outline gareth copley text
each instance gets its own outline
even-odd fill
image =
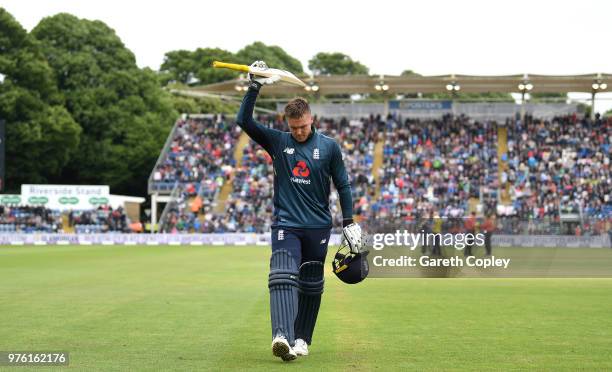
[[[465,267],[476,267],[484,269],[497,267],[507,269],[510,262],[510,258],[498,258],[494,256],[482,258],[478,258],[473,256],[463,257],[465,258],[457,257],[441,258],[425,256],[417,257],[402,256],[395,258],[384,258],[381,256],[375,256],[372,260],[372,265],[379,267]]]

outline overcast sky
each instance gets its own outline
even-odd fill
[[[398,74],[408,68],[425,75],[456,73],[489,75],[526,73],[555,74],[612,73],[612,27],[608,21],[612,10],[612,0],[553,1],[538,0],[402,1],[380,0],[368,2],[320,0],[297,2],[266,0],[197,1],[175,0],[170,2],[57,0],[49,1],[17,0],[0,0],[1,4],[29,31],[44,17],[65,11],[82,18],[101,20],[113,28],[128,48],[135,53],[138,65],[158,69],[166,51],[181,49],[193,50],[198,47],[218,47],[235,52],[254,41],[280,46],[307,67],[309,59],[318,52],[343,52],[366,65],[375,74]]]

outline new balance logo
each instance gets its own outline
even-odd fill
[[[293,154],[294,154],[295,150],[294,148],[286,148],[282,151],[290,155]]]
[[[315,160],[319,160],[320,159],[320,155],[319,150],[318,148],[315,148],[313,152],[313,157]]]

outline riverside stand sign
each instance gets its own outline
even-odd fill
[[[24,184],[21,188],[21,203],[28,205],[40,205],[53,210],[85,210],[95,208],[101,205],[108,204],[110,191],[109,186],[105,185],[46,185]]]

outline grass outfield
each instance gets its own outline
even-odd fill
[[[593,370],[612,369],[612,279],[370,279],[354,287],[341,283],[327,270],[326,289],[310,355],[288,365],[271,356],[267,281],[268,249],[264,247],[76,246],[18,247],[0,247],[0,350],[70,351],[71,368],[113,370],[175,369],[180,370],[255,369],[260,370],[314,369],[355,370],[480,370],[484,369]]]

